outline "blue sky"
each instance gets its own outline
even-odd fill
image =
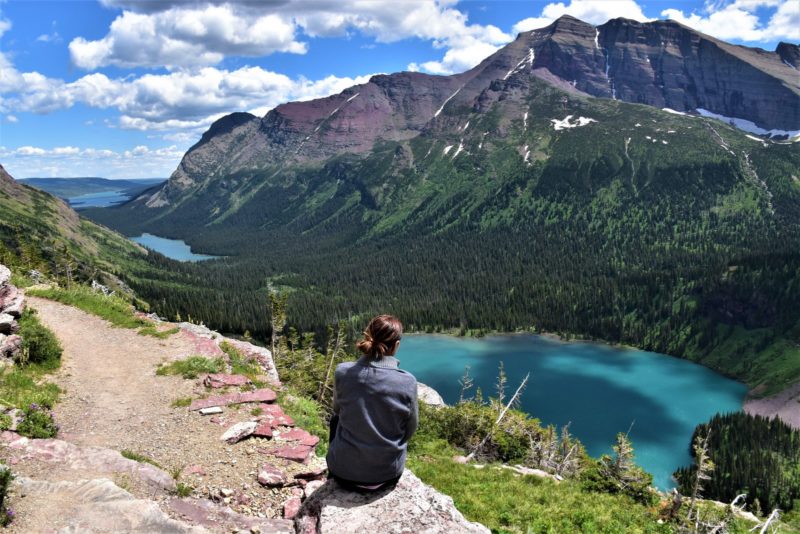
[[[779,41],[800,42],[800,0],[580,0],[540,1],[368,0],[352,1],[275,0],[266,2],[100,0],[96,1],[0,1],[0,161],[15,178],[41,176],[168,177],[187,148],[194,143],[213,120],[233,111],[248,111],[261,115],[282,102],[326,96],[367,80],[371,74],[410,70],[441,74],[464,71],[514,38],[517,32],[544,26],[565,12],[596,25],[619,16],[641,20],[671,18],[728,41],[773,50]]]

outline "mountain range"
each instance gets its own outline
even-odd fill
[[[414,329],[509,330],[532,327],[616,341],[695,359],[756,386],[780,388],[800,378],[800,291],[800,153],[795,132],[800,130],[800,80],[797,69],[798,46],[783,43],[773,52],[728,44],[671,21],[643,23],[618,18],[598,27],[564,16],[545,28],[527,32],[465,73],[442,77],[410,72],[378,76],[329,98],[280,105],[261,118],[238,112],[218,120],[186,154],[167,183],[115,209],[86,210],[87,215],[130,236],[143,231],[187,240],[195,250],[229,257],[203,266],[168,264],[172,273],[139,287],[167,316],[190,311],[218,328],[266,334],[263,316],[267,288],[288,292],[291,323],[302,330],[318,330],[342,318],[388,310],[402,315]]]

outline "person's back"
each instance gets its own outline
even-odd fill
[[[356,362],[343,363],[337,366],[335,375],[334,416],[331,427],[331,441],[327,457],[328,466],[332,477],[346,485],[370,489],[394,481],[402,474],[405,464],[407,444],[417,427],[418,413],[416,379],[409,373],[398,368],[398,360],[393,356],[398,348],[403,326],[392,316],[379,316],[372,321],[365,332],[365,338],[358,346],[366,354]]]

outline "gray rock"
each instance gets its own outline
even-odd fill
[[[11,277],[11,271],[4,265],[0,264],[0,287],[6,285],[9,281]]]
[[[20,519],[22,531],[39,532],[42,526],[46,532],[69,533],[100,533],[113,532],[117,533],[154,532],[176,534],[194,534],[207,533],[206,529],[172,519],[153,501],[137,499],[108,479],[101,479],[52,482],[21,477],[13,482],[20,493],[25,494],[26,503],[32,501],[36,504],[31,513]]]
[[[123,457],[119,452],[101,447],[81,447],[62,440],[54,439],[30,439],[8,432],[2,435],[3,440],[8,443],[8,448],[20,452],[37,460],[53,462],[65,467],[85,473],[93,473],[105,475],[112,475],[116,473],[126,473],[142,481],[161,493],[167,493],[175,490],[175,482],[172,476],[164,471],[150,464],[137,462]]]
[[[7,336],[3,334],[0,334],[0,357],[8,359],[15,359],[20,355],[22,346],[22,338],[18,335],[13,335]]]
[[[237,532],[243,530],[265,534],[294,534],[295,532],[292,521],[281,519],[268,519],[248,516],[234,512],[231,508],[206,499],[172,499],[167,504],[168,508],[174,513],[195,524],[201,525],[215,532]]]
[[[258,423],[256,422],[249,421],[237,423],[232,426],[222,435],[220,439],[229,443],[235,443],[251,435],[257,429]]]
[[[417,388],[418,400],[428,405],[438,407],[447,406],[440,394],[436,390],[425,384],[417,382]]]
[[[200,415],[208,415],[219,414],[223,413],[222,407],[216,406],[215,407],[203,408],[199,410]]]
[[[318,489],[306,500],[295,519],[295,526],[299,534],[340,534],[344,525],[348,534],[365,534],[369,533],[396,534],[412,533],[419,534],[444,534],[457,533],[490,534],[485,526],[467,521],[455,507],[451,498],[438,492],[420,481],[414,474],[406,470],[395,488],[368,494],[361,494],[344,490],[332,479]]]
[[[0,334],[7,334],[5,335],[13,334],[17,332],[19,328],[15,318],[11,315],[6,313],[0,313]]]

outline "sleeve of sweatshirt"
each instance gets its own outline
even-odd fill
[[[412,404],[410,413],[406,428],[405,439],[406,443],[410,439],[418,428],[419,414],[418,409],[417,386],[416,380],[414,379],[411,384],[412,390],[411,394]]]

